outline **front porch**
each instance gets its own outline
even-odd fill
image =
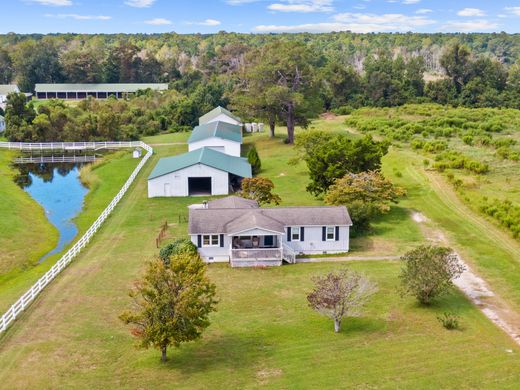
[[[284,260],[293,263],[296,255],[286,246],[283,243],[281,234],[265,233],[267,234],[258,234],[247,236],[231,236],[230,262],[232,267],[268,266],[280,266]]]

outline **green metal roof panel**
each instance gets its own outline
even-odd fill
[[[149,180],[198,164],[202,164],[242,177],[252,178],[251,165],[243,158],[228,155],[210,148],[205,147],[181,155],[170,157],[160,159],[148,178]]]
[[[228,110],[220,106],[218,106],[218,107],[207,113],[199,118],[199,124],[202,125],[207,123],[219,116],[220,114],[224,114],[234,119],[239,122],[241,122],[241,119],[237,116],[232,113]]]
[[[213,122],[201,125],[194,128],[188,141],[188,143],[191,143],[214,137],[230,140],[235,142],[242,143],[242,128],[238,125],[234,125],[226,122],[222,122]]]
[[[93,83],[89,83],[85,84],[35,84],[35,92],[115,92],[132,93],[138,90],[152,89],[153,90],[168,90],[168,84],[160,83],[101,83],[97,84]]]
[[[9,84],[0,84],[0,95],[7,95],[11,93],[18,93],[19,91],[18,87],[17,85]]]

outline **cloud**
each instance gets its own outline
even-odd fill
[[[486,15],[486,14],[483,10],[476,8],[465,8],[457,12],[457,15],[465,17],[481,17]]]
[[[152,6],[155,1],[156,0],[128,0],[124,2],[126,3],[125,4],[131,7],[140,8],[147,8]]]
[[[187,22],[185,23],[191,25],[210,26],[216,26],[221,25],[221,21],[213,19],[206,19],[206,20],[198,22]]]
[[[416,4],[420,2],[422,0],[403,0],[402,4],[410,5],[412,4]]]
[[[245,4],[252,3],[259,1],[260,0],[226,0],[226,3],[233,6]]]
[[[269,10],[281,12],[297,12],[301,13],[324,12],[334,12],[333,0],[282,0],[282,3],[275,3],[271,4],[267,7]]]
[[[109,20],[113,18],[111,16],[99,15],[89,15],[69,14],[45,14],[45,17],[64,19],[71,18],[69,19],[82,20]]]
[[[63,6],[70,6],[72,5],[72,1],[70,0],[29,0],[33,3],[36,3],[41,5],[50,6],[58,6],[56,7]]]
[[[430,13],[434,12],[432,11],[434,10],[430,9],[422,8],[424,9],[420,9],[414,12],[417,14],[422,15]]]
[[[169,20],[164,18],[155,18],[153,19],[145,20],[144,23],[150,25],[157,25],[155,26],[164,25],[170,25],[173,23]]]
[[[468,32],[480,32],[498,29],[499,25],[497,23],[482,19],[478,20],[462,21],[449,21],[440,28],[445,31]]]
[[[332,22],[301,24],[299,25],[260,25],[255,27],[253,31],[260,32],[314,32],[349,31],[360,33],[394,31],[405,32],[414,30],[418,27],[434,24],[436,22],[423,16],[409,16],[402,14],[383,14],[379,15],[375,14],[351,13],[342,13],[334,16]]]
[[[510,12],[515,15],[520,16],[520,7],[507,7],[504,9]]]

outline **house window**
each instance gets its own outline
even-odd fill
[[[203,235],[202,246],[207,247],[219,246],[220,244],[220,240],[219,235]]]
[[[301,231],[300,227],[292,227],[291,230],[291,241],[300,241],[301,237],[300,236],[300,231]]]
[[[326,240],[329,241],[334,241],[336,237],[335,236],[335,227],[327,227],[326,230]]]

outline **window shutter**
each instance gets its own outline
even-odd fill
[[[303,242],[305,238],[304,237],[304,229],[305,231],[304,227],[300,227],[300,241],[302,241]]]
[[[326,231],[327,229],[324,225],[322,228],[322,241],[326,241]]]
[[[339,226],[336,226],[335,229],[335,240],[338,241],[339,241]]]
[[[200,248],[202,247],[202,237],[203,236],[199,235],[197,237],[197,247]]]
[[[292,238],[291,235],[292,235],[291,228],[292,227],[288,227],[287,230],[287,241],[290,242]]]
[[[224,234],[220,234],[220,247],[224,247]]]

